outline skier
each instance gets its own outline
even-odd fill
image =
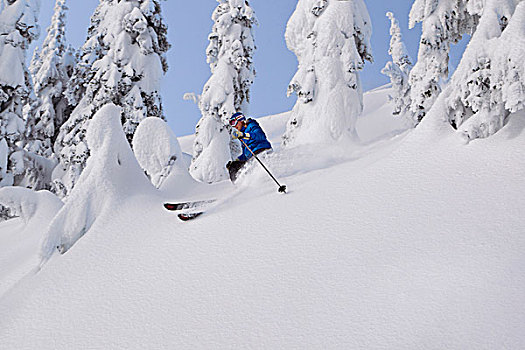
[[[265,134],[258,122],[252,119],[248,119],[241,113],[234,113],[230,119],[229,123],[232,127],[232,137],[241,141],[242,149],[243,153],[236,160],[228,162],[226,166],[229,172],[231,181],[235,183],[238,173],[249,160],[255,158],[271,177],[279,187],[278,193],[286,193],[287,186],[280,184],[256,155],[266,151],[271,151],[272,147]],[[215,204],[216,200],[208,200],[204,201],[200,201],[172,203],[164,203],[164,208],[170,211],[178,211],[178,218],[183,221],[193,220],[206,212],[206,210],[221,203],[220,201]]]
[[[232,137],[241,140],[243,154],[233,161],[229,161],[226,166],[229,172],[230,178],[232,182],[236,181],[239,172],[243,167],[253,156],[253,154],[257,155],[261,152],[271,150],[272,147],[264,132],[256,120],[249,118],[248,120],[241,112],[236,112],[230,119],[230,124],[233,128],[232,133]]]

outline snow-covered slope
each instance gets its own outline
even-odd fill
[[[7,349],[110,349],[253,348],[476,349],[519,349],[525,347],[525,235],[525,219],[520,210],[525,204],[524,114],[509,119],[511,123],[490,139],[463,144],[435,108],[414,131],[400,133],[401,125],[384,126],[391,122],[387,107],[378,104],[357,125],[365,145],[350,150],[337,147],[277,151],[267,159],[269,166],[291,191],[286,195],[279,195],[273,182],[256,167],[236,190],[229,186],[213,190],[234,192],[224,205],[194,221],[183,223],[162,209],[162,199],[171,197],[169,191],[159,192],[159,197],[138,193],[122,201],[119,211],[96,225],[63,256],[56,254],[38,273],[29,275],[0,299],[0,344]],[[275,143],[287,116],[272,116],[261,121]],[[366,95],[378,98],[386,98],[387,89]],[[181,148],[186,151],[192,137],[181,138]],[[11,228],[7,222],[0,227],[0,237]],[[366,124],[367,119],[379,128]]]
[[[0,296],[27,274],[37,267],[40,261],[40,248],[43,237],[43,223],[50,222],[56,215],[63,205],[61,201],[54,195],[46,191],[35,192],[28,189],[16,187],[5,187],[0,190],[0,204],[13,208],[19,217],[10,221],[2,223],[0,234]]]

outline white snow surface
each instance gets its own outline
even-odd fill
[[[18,217],[2,224],[2,232],[0,236],[0,296],[39,264],[40,258],[38,253],[40,248],[42,235],[43,225],[50,222],[63,205],[62,201],[48,191],[42,191],[36,192],[27,188],[17,187],[2,187],[0,191],[0,204],[11,208]]]
[[[481,349],[521,349],[525,347],[525,218],[521,212],[525,204],[524,112],[515,115],[504,128],[489,139],[464,143],[446,122],[444,98],[439,98],[433,109],[415,130],[406,131],[389,113],[393,107],[376,102],[387,100],[388,88],[365,94],[365,113],[356,126],[363,144],[350,149],[339,146],[280,150],[278,141],[290,113],[260,119],[261,124],[273,141],[276,151],[265,158],[270,169],[290,189],[287,195],[279,195],[273,181],[255,165],[235,189],[226,182],[210,187],[210,192],[228,196],[223,204],[194,221],[184,223],[162,208],[162,201],[187,199],[207,186],[173,178],[169,188],[156,190],[150,185],[127,184],[125,192],[102,186],[98,191],[111,193],[110,207],[103,196],[96,197],[107,213],[64,255],[56,254],[37,272],[29,273],[0,298],[0,347],[7,349],[171,349],[208,348]],[[10,221],[0,224],[0,239],[25,239],[23,223]],[[114,186],[122,189],[132,174],[114,178]],[[179,140],[183,151],[191,150],[192,135]],[[114,163],[109,173],[117,171]],[[90,176],[87,168],[82,177]]]

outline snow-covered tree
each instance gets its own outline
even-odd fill
[[[499,41],[499,46],[502,50],[498,50],[495,59],[495,67],[500,67],[501,78],[499,80],[501,84],[502,96],[506,110],[512,113],[516,112],[525,108],[525,13],[525,4],[522,0],[517,6],[513,16],[503,33]],[[516,43],[516,45],[510,45],[507,43]]]
[[[448,68],[450,45],[459,41],[464,34],[472,34],[476,27],[483,7],[484,0],[472,0],[468,1],[458,0],[415,0],[410,13],[409,27],[413,28],[417,23],[422,22],[422,33],[418,55],[418,59],[410,74],[411,98],[411,111],[414,117],[414,122],[419,123],[430,109],[441,92],[441,82],[448,78],[449,72]]]
[[[295,11],[288,22],[285,36],[288,48],[295,53],[298,59],[298,70],[289,85],[288,94],[297,93],[297,101],[283,138],[284,145],[288,146],[316,142],[330,142],[346,137],[355,140],[355,125],[357,117],[362,111],[362,92],[358,71],[362,70],[366,61],[372,61],[370,42],[372,28],[367,8],[363,0],[340,1],[336,0],[299,0]]]
[[[40,30],[37,22],[40,5],[40,0],[0,0],[0,60],[1,64],[0,71],[0,186],[16,185],[25,169],[25,154],[22,142],[24,137],[25,125],[23,118],[23,108],[31,92],[31,81],[25,62],[27,49],[31,42],[38,38]]]
[[[103,106],[108,103],[113,103],[121,107],[124,132],[130,142],[138,123],[147,117],[164,117],[160,94],[160,83],[162,76],[167,70],[165,54],[170,46],[167,41],[167,28],[162,18],[159,0],[137,0],[133,1],[101,0],[92,17],[87,39],[81,50],[80,59],[69,82],[66,92],[69,101],[75,108],[70,117],[61,128],[54,146],[61,165],[55,170],[54,179],[55,191],[63,197],[72,189],[85,166],[90,153],[85,138],[90,119]]]
[[[392,93],[390,97],[394,105],[394,110],[393,114],[397,115],[399,114],[406,115],[411,104],[410,95],[409,74],[413,66],[412,61],[403,40],[399,23],[392,12],[388,12],[386,15],[391,21],[390,33],[391,37],[389,52],[392,58],[392,61],[388,62],[381,72],[389,77],[392,84]]]
[[[66,20],[66,0],[56,0],[53,17],[45,39],[41,51],[36,50],[30,67],[36,98],[31,104],[26,118],[27,122],[26,137],[28,141],[26,148],[32,152],[50,158],[53,152],[52,147],[61,126],[67,118],[71,110],[64,93],[68,81],[72,73],[75,63],[75,55],[73,49],[66,46],[65,32]]]
[[[76,55],[72,47],[66,48],[65,31],[65,19],[67,8],[64,0],[56,0],[53,17],[41,50],[36,49],[29,69],[32,77],[35,96],[29,100],[24,109],[24,116],[26,123],[24,146],[25,153],[24,157],[25,165],[24,173],[21,177],[20,185],[34,189],[49,189],[51,185],[51,172],[56,164],[53,154],[53,144],[58,134],[58,130],[71,112],[71,108],[64,94],[65,88],[74,68]]]
[[[194,144],[194,156],[190,169],[192,176],[201,181],[212,182],[227,179],[225,164],[238,152],[237,144],[231,142],[228,130],[225,125],[232,114],[240,111],[246,113],[250,97],[250,88],[253,82],[255,74],[252,57],[255,49],[252,28],[257,22],[254,12],[247,0],[217,0],[219,4],[211,16],[214,22],[212,30],[209,36],[209,44],[206,50],[207,60],[210,66],[212,75],[205,85],[199,100],[199,106],[202,116],[196,128],[196,136]]]
[[[523,109],[525,99],[524,70],[525,48],[525,4],[519,0],[487,0],[484,4],[483,11],[476,31],[473,36],[453,77],[446,97],[449,110],[449,120],[452,125],[457,128],[469,139],[488,137],[501,129],[510,113]]]

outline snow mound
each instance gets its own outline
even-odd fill
[[[149,176],[154,186],[158,188],[161,186],[164,180],[170,173],[173,167],[185,168],[185,164],[182,158],[182,152],[178,140],[165,121],[155,117],[148,117],[139,124],[133,139],[133,151],[140,165]]]
[[[121,108],[109,103],[97,112],[90,123],[87,133],[87,141],[92,153],[86,167],[65,205],[53,221],[46,235],[46,239],[42,249],[42,257],[44,262],[51,257],[58,247],[62,253],[68,250],[79,239],[90,230],[97,220],[101,219],[106,215],[112,215],[124,199],[142,191],[146,191],[152,187],[136,160],[124,134],[120,120]]]
[[[210,183],[227,179],[227,171],[225,165],[231,159],[230,144],[231,138],[229,133],[224,130],[224,126],[213,117],[207,117],[200,120],[198,126],[198,132],[194,142],[194,158],[190,170],[193,177],[203,182]],[[199,157],[195,157],[196,153]]]

